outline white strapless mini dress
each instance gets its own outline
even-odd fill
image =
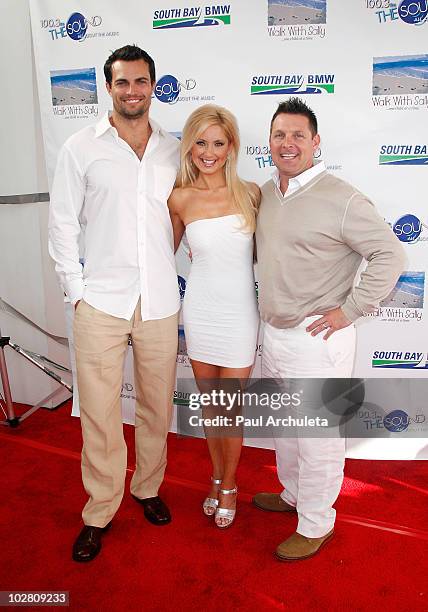
[[[192,264],[187,282],[183,306],[183,320],[188,354],[191,359],[223,367],[238,368],[248,367],[254,362],[259,322],[259,317],[253,270],[253,235],[242,230],[243,216],[235,214],[190,222],[186,228],[186,234],[192,253]]]

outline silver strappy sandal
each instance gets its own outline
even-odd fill
[[[215,514],[219,501],[215,498],[208,497],[204,500],[203,505],[203,511],[206,516],[212,516]],[[221,485],[222,481],[221,479],[216,479],[212,476],[211,475],[211,480],[213,484],[217,485]]]
[[[224,508],[218,507],[218,502],[215,512],[215,522],[217,526],[222,529],[227,528],[231,526],[235,518],[236,512],[236,508],[234,509]],[[233,489],[225,490],[227,489],[220,489],[219,492],[224,495],[228,495],[237,494],[238,489],[236,485]],[[222,521],[226,520],[225,524],[219,521],[223,520]]]

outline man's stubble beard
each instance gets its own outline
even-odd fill
[[[149,112],[150,104],[148,105],[143,107],[142,109],[135,112],[127,112],[122,106],[118,105],[119,106],[114,106],[114,108],[117,114],[118,114],[125,119],[129,120],[136,119],[137,119],[144,116],[145,114]]]

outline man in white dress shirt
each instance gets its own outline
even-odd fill
[[[112,98],[113,110],[94,125],[82,129],[66,141],[59,154],[51,197],[49,228],[49,251],[55,262],[61,286],[75,308],[74,335],[83,440],[82,459],[82,480],[89,499],[82,513],[84,527],[73,545],[73,560],[90,562],[100,551],[102,534],[109,528],[123,496],[127,462],[127,450],[123,435],[120,400],[124,361],[130,336],[133,344],[136,397],[136,419],[135,428],[136,468],[131,481],[131,495],[143,506],[146,519],[157,525],[168,524],[171,519],[168,508],[158,496],[166,465],[166,440],[171,418],[178,336],[179,295],[173,250],[173,235],[166,201],[173,187],[179,163],[179,142],[148,117],[155,81],[155,66],[151,57],[138,47],[129,45],[114,51],[104,65],[107,90]],[[79,262],[79,242],[84,249],[84,267]]]
[[[314,165],[313,156],[320,143],[315,114],[301,99],[292,98],[280,104],[271,121],[270,144],[272,159],[276,167],[273,179],[264,184],[256,234],[257,242],[260,315],[265,324],[262,372],[264,377],[275,379],[349,379],[353,368],[355,348],[355,321],[365,313],[372,312],[383,298],[389,294],[405,265],[404,250],[391,229],[378,213],[370,200],[351,185],[327,172],[322,162]],[[309,558],[333,537],[335,518],[334,505],[342,484],[345,455],[345,441],[337,427],[332,426],[327,433],[314,430],[314,438],[298,431],[297,438],[276,433],[275,440],[278,476],[284,488],[281,494],[259,493],[254,498],[255,505],[261,509],[276,512],[298,512],[298,530],[276,548],[278,559],[290,561]],[[305,409],[317,409],[322,400],[317,391],[301,398]],[[354,280],[363,258],[368,263],[355,287]],[[308,391],[319,388],[314,384],[303,387]]]

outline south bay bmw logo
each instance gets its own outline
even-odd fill
[[[381,145],[379,156],[379,165],[428,165],[428,144],[414,144],[410,145],[390,144],[390,145]]]
[[[250,90],[251,95],[262,95],[311,94],[334,94],[335,90],[335,74],[284,74],[277,75],[267,74],[259,74],[253,76],[251,81]]]
[[[231,9],[230,5],[206,5],[204,6],[197,6],[161,9],[155,10],[153,14],[153,29],[170,29],[228,25],[231,23]]]

